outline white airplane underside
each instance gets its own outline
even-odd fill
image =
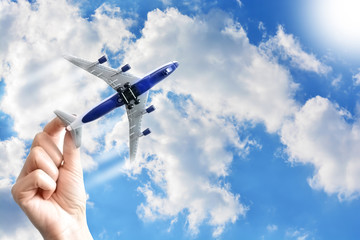
[[[129,122],[129,153],[131,162],[135,160],[139,137],[150,134],[150,128],[141,132],[141,124],[142,116],[155,110],[154,106],[145,107],[148,96],[148,92],[153,86],[167,77],[180,65],[175,61],[171,62],[160,67],[153,71],[149,74],[142,78],[135,77],[127,72],[131,67],[127,64],[117,70],[101,65],[108,60],[104,56],[99,58],[97,62],[92,62],[75,57],[67,55],[64,58],[81,68],[102,79],[116,91],[113,95],[104,100],[99,104],[82,115],[78,117],[56,110],[55,113],[64,123],[67,127],[67,130],[71,131],[72,136],[77,147],[81,147],[81,127],[85,124],[95,120],[103,116],[118,107],[125,105]]]

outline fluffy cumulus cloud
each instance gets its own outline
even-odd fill
[[[141,76],[150,70],[171,60],[178,60],[181,66],[170,78],[157,86],[157,92],[151,96],[152,104],[157,106],[157,121],[144,117],[143,125],[152,129],[154,134],[139,141],[138,164],[126,165],[125,169],[135,176],[140,173],[148,174],[150,180],[138,189],[145,197],[145,201],[138,206],[138,215],[144,220],[169,219],[173,225],[180,213],[186,215],[188,229],[191,234],[197,234],[202,223],[213,225],[213,237],[219,237],[227,225],[246,215],[248,208],[226,181],[233,159],[245,157],[250,150],[261,146],[239,130],[257,124],[263,124],[270,133],[280,132],[292,161],[313,163],[317,170],[311,182],[312,186],[349,196],[359,191],[356,185],[357,180],[356,147],[352,143],[357,142],[358,124],[348,124],[342,117],[343,112],[324,99],[318,98],[309,101],[295,116],[293,121],[283,122],[299,109],[292,96],[297,86],[293,83],[289,71],[264,54],[264,49],[278,50],[296,66],[302,69],[324,74],[330,70],[313,56],[305,53],[295,39],[279,28],[277,35],[259,47],[250,44],[246,33],[240,24],[231,19],[226,13],[217,10],[201,16],[189,17],[172,8],[165,11],[155,10],[149,13],[140,38],[132,42],[133,34],[128,30],[134,21],[122,17],[120,9],[102,5],[95,12],[90,21],[81,17],[78,8],[63,0],[57,1],[40,0],[35,3],[21,1],[0,1],[0,35],[8,40],[0,42],[0,75],[6,85],[0,108],[14,120],[14,130],[19,136],[2,142],[0,148],[7,148],[0,161],[9,162],[12,155],[20,161],[12,161],[8,168],[0,170],[0,178],[9,189],[9,178],[16,175],[26,150],[13,153],[10,145],[24,150],[24,140],[30,140],[43,124],[53,117],[52,111],[57,108],[73,113],[80,113],[101,100],[101,95],[107,87],[105,83],[76,68],[61,58],[62,54],[67,52],[84,58],[96,60],[100,53],[105,51],[113,53],[125,52],[124,60],[132,65],[134,74]],[[125,114],[116,125],[111,121],[98,122],[86,127],[83,140],[83,158],[86,169],[96,167],[91,154],[98,151],[127,151],[127,119]],[[344,158],[340,149],[332,148],[333,144],[344,144]],[[312,125],[329,131],[319,131],[315,136]],[[0,191],[0,205],[8,198]],[[6,230],[0,224],[0,233]],[[100,145],[104,137],[105,147]],[[338,168],[343,171],[334,172]]]
[[[123,49],[133,36],[127,29],[132,24],[132,20],[122,19],[120,9],[102,5],[95,11],[91,23],[79,15],[79,10],[65,1],[56,2],[41,0],[32,4],[27,1],[1,1],[0,5],[1,25],[1,35],[6,37],[6,41],[2,41],[0,56],[1,61],[0,66],[1,77],[5,80],[5,92],[0,105],[1,110],[10,116],[14,122],[14,130],[18,135],[20,139],[32,139],[35,133],[41,130],[41,125],[54,117],[53,111],[58,108],[73,113],[79,114],[101,100],[101,93],[108,86],[94,77],[85,75],[61,57],[65,52],[96,60],[102,50],[117,52]],[[92,131],[84,131],[84,157],[86,152],[92,152],[98,148],[98,144],[93,140],[102,133],[96,131],[96,124],[89,127]],[[85,168],[92,168],[96,165],[91,158],[87,157],[84,163]]]
[[[339,199],[350,199],[359,195],[360,191],[360,157],[360,151],[359,147],[360,141],[360,121],[357,119],[353,119],[349,113],[331,102],[327,99],[321,97],[317,97],[307,101],[307,102],[295,116],[293,120],[285,124],[281,132],[282,141],[286,146],[286,150],[290,157],[290,161],[295,163],[312,164],[314,167],[314,176],[308,180],[312,188],[321,189],[330,194],[338,194]]]
[[[18,137],[0,142],[0,160],[3,166],[0,171],[0,181],[9,183],[0,193],[0,205],[2,211],[10,198],[10,180],[16,176],[21,168],[26,149],[24,141],[32,139],[36,132],[41,131],[41,126],[55,116],[52,111],[58,108],[73,113],[80,113],[102,99],[101,94],[107,85],[94,77],[86,76],[61,57],[65,52],[96,60],[102,51],[117,52],[122,50],[133,36],[127,29],[131,25],[132,21],[121,17],[120,9],[102,5],[96,11],[91,22],[81,17],[78,8],[64,0],[56,1],[39,0],[34,3],[22,0],[16,1],[6,1],[0,1],[0,34],[2,39],[0,43],[0,77],[4,83],[4,94],[1,100],[0,107],[1,111],[9,115],[13,121],[13,127]],[[83,161],[85,169],[95,168],[96,164],[90,154],[99,148],[98,144],[94,139],[102,134],[95,125],[89,126],[90,131],[84,131]],[[6,229],[6,225],[0,223],[0,233],[1,239],[35,239],[33,232],[24,218],[19,217],[12,226],[13,230],[11,234]],[[0,216],[13,216],[9,212]]]
[[[30,223],[20,209],[15,203],[12,198],[10,191],[12,183],[12,179],[18,175],[22,167],[25,155],[25,144],[17,138],[13,137],[11,138],[0,142],[0,161],[1,165],[0,172],[0,240],[11,239],[27,239],[26,236],[38,236],[37,232],[34,227],[32,227]],[[22,228],[18,228],[20,224]]]
[[[232,193],[230,187],[221,180],[229,174],[229,169],[233,156],[232,152],[225,149],[231,146],[240,156],[255,143],[246,139],[242,139],[238,136],[236,127],[222,119],[215,117],[189,99],[175,100],[164,94],[157,94],[153,99],[152,104],[160,106],[154,114],[161,116],[155,121],[150,121],[145,118],[143,124],[152,129],[154,134],[141,141],[138,160],[142,168],[146,169],[152,181],[138,188],[144,195],[147,201],[138,207],[138,215],[145,220],[168,219],[174,219],[186,209],[188,213],[187,218],[188,228],[191,234],[197,234],[199,226],[205,221],[214,228],[213,236],[219,236],[228,222],[234,223],[240,216],[245,216],[247,207],[240,203],[240,195]],[[107,144],[111,146],[115,140],[119,146],[119,138],[124,140],[122,130],[127,121],[122,121],[116,125],[112,133],[108,135]],[[161,188],[160,192],[154,189]]]
[[[263,123],[270,133],[278,131],[284,119],[297,108],[291,96],[296,88],[287,70],[263,57],[259,52],[257,47],[250,44],[246,34],[240,24],[230,19],[228,15],[220,11],[214,11],[205,16],[189,17],[182,14],[177,10],[172,8],[165,11],[155,10],[149,13],[141,36],[126,53],[125,61],[132,64],[134,74],[141,75],[155,67],[171,60],[179,60],[180,66],[171,78],[158,85],[159,94],[153,96],[152,103],[158,107],[161,117],[152,122],[143,122],[153,130],[154,135],[140,141],[139,156],[149,159],[140,163],[140,169],[147,169],[151,182],[139,188],[147,200],[138,207],[139,217],[152,220],[161,218],[176,219],[179,213],[187,212],[187,223],[189,231],[193,234],[197,234],[200,224],[206,222],[214,227],[213,236],[219,236],[223,231],[226,224],[234,222],[245,214],[248,207],[240,202],[239,195],[232,193],[230,185],[223,181],[228,174],[234,155],[245,156],[251,147],[260,147],[257,143],[244,136],[240,138],[237,134],[244,123]],[[122,148],[126,143],[123,138],[126,121],[125,117],[106,138],[107,148]]]
[[[3,179],[8,179],[11,177],[16,177],[19,173],[21,169],[23,164],[23,160],[25,156],[25,146],[23,142],[17,138],[13,137],[9,139],[4,141],[0,141],[0,161],[2,166],[0,169],[0,180]]]
[[[319,61],[313,54],[308,53],[303,50],[299,41],[291,34],[285,33],[283,26],[279,25],[278,30],[276,35],[269,38],[269,40],[261,44],[260,45],[260,49],[267,55],[271,57],[279,57],[285,60],[289,59],[292,65],[297,68],[307,71],[311,71],[320,74],[325,74],[331,71],[331,67],[328,66]]]
[[[170,60],[179,60],[180,66],[176,73],[176,78],[164,82],[161,86],[163,90],[176,92],[180,94],[189,95],[199,104],[217,116],[230,116],[240,121],[246,120],[257,123],[264,123],[269,132],[277,132],[284,118],[293,112],[296,105],[291,97],[296,87],[293,83],[288,71],[279,65],[269,61],[259,53],[258,48],[249,43],[246,33],[239,23],[233,21],[226,13],[219,11],[212,11],[206,16],[191,18],[182,14],[175,9],[169,9],[164,12],[156,10],[148,14],[148,19],[143,30],[143,35],[127,53],[126,61],[136,65],[136,69],[150,69]]]
[[[34,239],[42,239],[41,235],[36,229],[30,222],[20,208],[13,200],[10,192],[10,188],[12,183],[10,179],[0,179],[0,226],[0,240],[11,240]]]

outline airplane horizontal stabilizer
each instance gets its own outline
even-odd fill
[[[66,127],[70,125],[72,122],[76,120],[76,117],[67,113],[63,112],[59,110],[55,110],[54,112],[57,116],[65,125]],[[76,146],[78,149],[81,145],[82,129],[81,127],[74,129],[73,130],[72,128],[70,132]]]

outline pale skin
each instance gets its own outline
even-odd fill
[[[79,149],[76,148],[69,132],[66,132],[64,139],[63,138],[65,127],[59,118],[55,118],[45,126],[43,132],[37,134],[34,139],[29,154],[23,167],[12,189],[12,194],[14,199],[46,240],[59,239],[92,239],[86,220],[86,195],[83,178],[83,173],[81,165]],[[59,146],[60,141],[63,141],[63,151],[60,151]]]

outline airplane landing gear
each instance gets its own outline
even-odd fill
[[[130,110],[135,106],[132,104],[128,104],[127,107],[128,110]]]
[[[130,83],[128,82],[127,81],[124,85],[125,89],[129,89],[130,87]]]
[[[120,98],[127,107],[127,109],[131,110],[134,106],[134,104],[137,105],[141,102],[140,101],[137,97],[136,92],[137,92],[134,86],[130,86],[132,85],[128,82],[124,84],[123,87],[119,87],[117,90],[119,94]]]

